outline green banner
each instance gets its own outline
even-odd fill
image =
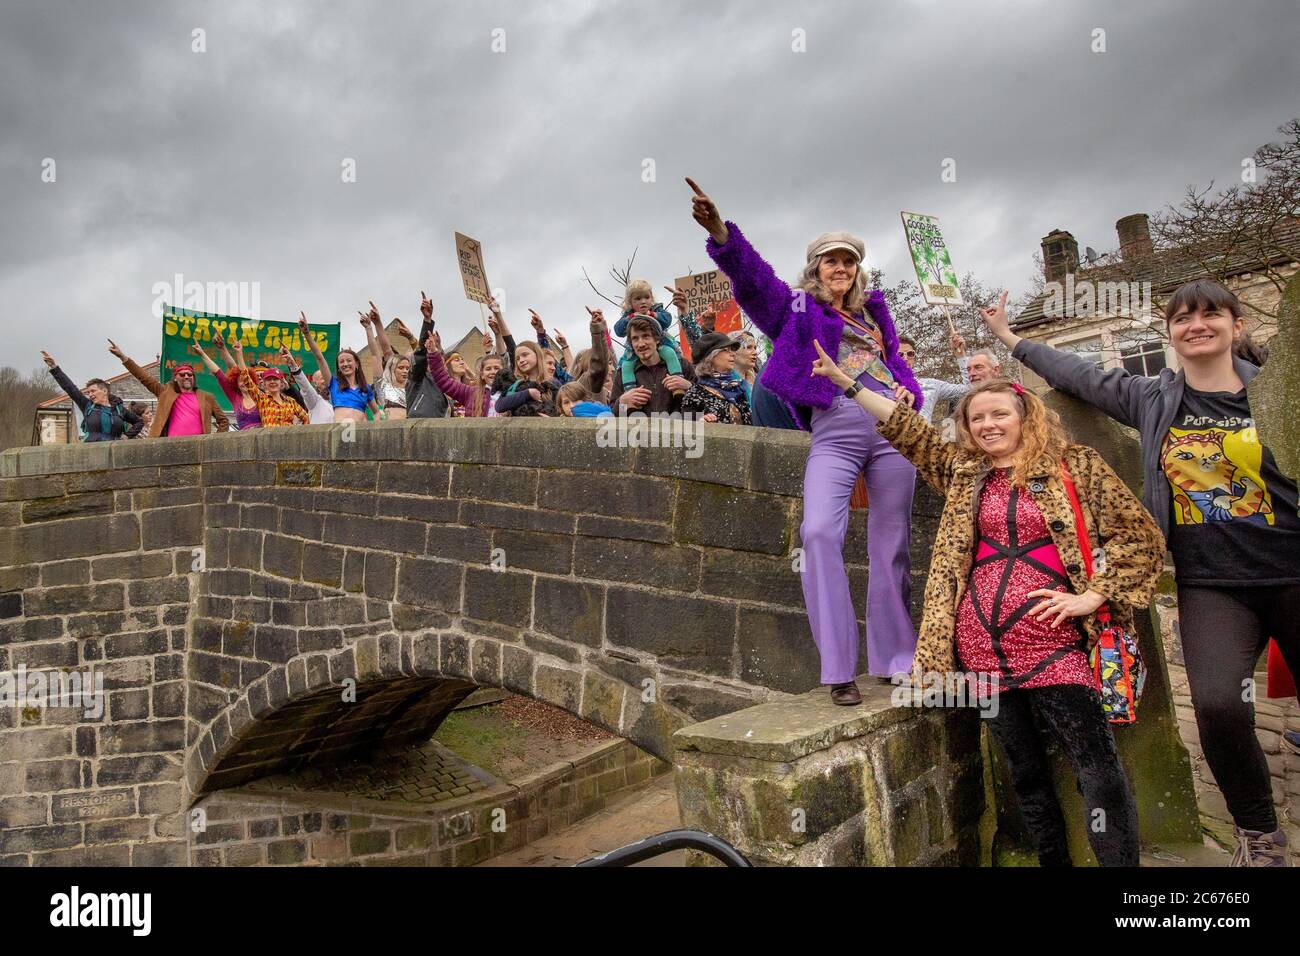
[[[261,360],[288,372],[281,363],[280,348],[285,344],[309,377],[316,369],[316,363],[297,323],[250,319],[212,314],[163,305],[163,330],[159,380],[166,384],[179,364],[190,364],[195,369],[197,387],[214,393],[223,408],[230,410],[231,404],[218,383],[192,347],[197,343],[220,367],[225,365],[219,349],[213,341],[213,336],[220,332],[229,347],[236,339],[242,344],[245,363],[251,368]],[[333,368],[340,346],[340,324],[313,324],[309,326],[328,364]]]

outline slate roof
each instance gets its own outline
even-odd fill
[[[1114,253],[1107,257],[1115,260],[1090,268],[1078,268],[1074,274],[1076,285],[1081,282],[1150,282],[1154,295],[1170,292],[1183,283],[1206,276],[1205,266],[1198,260],[1168,252],[1145,256],[1130,262],[1119,261]],[[1045,307],[1050,293],[1044,292],[1034,298],[1010,323],[1012,329],[1017,331],[1067,319],[1074,320],[1098,317],[1106,313],[1091,312],[1064,316],[1045,314]],[[1278,228],[1276,245],[1281,249],[1267,258],[1269,264],[1286,263],[1293,260],[1293,255],[1286,251],[1300,248],[1300,221],[1293,220]],[[1228,257],[1228,261],[1218,268],[1222,275],[1233,276],[1256,271],[1265,262],[1260,255],[1241,253]]]

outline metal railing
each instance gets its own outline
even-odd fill
[[[751,867],[750,862],[730,844],[708,832],[696,829],[677,829],[658,834],[634,843],[579,862],[574,866],[583,867],[629,866],[678,849],[691,849],[709,854],[729,867]]]

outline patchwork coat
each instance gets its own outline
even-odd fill
[[[1061,463],[1045,457],[1032,464],[1027,477],[1027,489],[1044,518],[1075,594],[1090,589],[1107,597],[1113,622],[1133,633],[1133,606],[1149,603],[1164,565],[1164,540],[1152,517],[1094,448],[1071,444],[1063,454],[1077,491],[1094,557],[1094,577],[1087,578],[1073,512],[1061,475]],[[920,476],[946,497],[925,589],[924,609],[915,655],[914,674],[959,672],[954,650],[957,608],[969,580],[977,536],[976,523],[980,495],[990,470],[987,459],[943,440],[937,430],[914,411],[899,405],[887,421],[879,423],[877,431],[914,464]],[[1082,621],[1090,649],[1102,631],[1095,612]]]

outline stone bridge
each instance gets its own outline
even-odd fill
[[[594,421],[472,419],[300,427],[203,437],[22,449],[0,455],[0,671],[97,669],[104,677],[108,703],[102,716],[60,706],[0,709],[0,863],[185,864],[194,858],[186,812],[205,795],[305,765],[426,740],[449,711],[477,686],[497,686],[555,705],[678,764],[683,817],[722,832],[767,862],[977,862],[985,792],[978,731],[970,714],[893,711],[881,693],[851,714],[823,705],[817,666],[795,564],[806,435],[708,425],[698,458],[677,447],[607,447]],[[914,574],[925,569],[940,502],[928,489],[918,489],[914,529]],[[846,554],[865,560],[864,515],[854,515]],[[811,805],[814,827],[783,836],[778,831]],[[849,565],[856,595],[865,594],[865,566]],[[746,710],[741,735],[724,718]]]

